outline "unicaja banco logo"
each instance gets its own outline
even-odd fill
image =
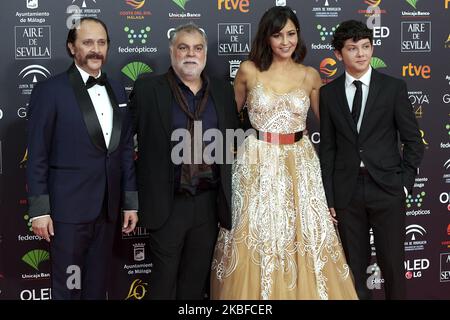
[[[383,60],[377,57],[372,57],[370,63],[370,65],[375,69],[384,68],[388,67],[387,66]]]
[[[420,1],[418,0],[407,0],[405,1],[415,9],[417,9],[417,3]]]
[[[46,250],[36,249],[31,251],[27,253],[22,257],[22,261],[23,261],[31,267],[36,270],[39,271],[39,266],[41,262],[49,260],[49,254]]]
[[[122,73],[124,74],[133,81],[135,81],[141,74],[151,72],[153,71],[148,65],[142,62],[133,62],[129,63],[121,69]]]
[[[174,3],[182,9],[185,10],[185,7],[186,3],[190,0],[172,0],[173,4]]]

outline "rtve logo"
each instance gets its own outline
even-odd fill
[[[445,0],[445,9],[448,9],[450,6],[450,0]]]
[[[238,10],[241,12],[245,13],[249,12],[250,0],[217,0],[217,6],[218,10],[220,10],[224,9],[228,11],[233,10]]]
[[[402,68],[402,76],[405,77],[420,77],[426,79],[430,79],[431,77],[431,69],[429,65],[414,65],[411,63],[407,64],[409,65],[403,65]]]

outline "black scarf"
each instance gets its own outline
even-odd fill
[[[182,163],[181,168],[180,191],[187,191],[193,195],[195,195],[198,188],[203,186],[204,184],[212,186],[215,183],[213,169],[212,165],[204,163],[203,154],[204,145],[203,138],[199,140],[203,142],[201,147],[194,148],[195,139],[194,138],[194,121],[200,121],[202,115],[206,107],[209,96],[209,80],[206,75],[202,72],[201,76],[204,84],[206,82],[206,87],[202,98],[196,107],[193,114],[189,109],[188,103],[179,86],[176,79],[176,74],[171,66],[167,74],[168,81],[172,92],[178,104],[182,110],[188,117],[187,130],[189,131],[191,139],[191,155],[190,164]],[[197,164],[193,163],[195,157],[194,152],[200,153],[200,157],[203,163]]]

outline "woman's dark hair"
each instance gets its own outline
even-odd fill
[[[81,17],[83,18],[79,19],[79,23],[74,22],[68,33],[66,43],[66,49],[69,56],[73,58],[74,56],[71,52],[69,47],[68,44],[70,43],[74,44],[77,38],[77,31],[83,22],[84,21],[92,21],[101,24],[102,26],[105,30],[107,37],[108,48],[109,48],[110,40],[107,27],[106,26],[104,22],[99,19],[92,17]]]
[[[335,50],[340,52],[344,46],[345,40],[351,39],[356,42],[362,39],[369,39],[372,44],[373,38],[373,30],[369,29],[366,24],[360,21],[352,20],[348,20],[341,23],[335,31],[333,37],[332,41],[331,43]]]
[[[266,11],[260,20],[256,36],[253,42],[251,52],[250,50],[249,59],[257,66],[260,71],[264,71],[268,69],[272,63],[273,55],[269,40],[271,36],[281,31],[289,20],[291,20],[295,26],[297,31],[298,39],[297,47],[296,48],[292,55],[293,60],[297,63],[301,63],[306,55],[306,47],[300,35],[300,26],[296,15],[291,8],[287,7],[275,6]]]

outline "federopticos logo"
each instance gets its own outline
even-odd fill
[[[128,45],[124,47],[120,46],[118,48],[118,52],[124,54],[132,53],[133,54],[151,53],[155,53],[159,50],[157,47],[149,46],[151,27],[147,26],[141,27],[140,29],[134,28],[128,26],[124,26],[123,31],[125,32]]]

